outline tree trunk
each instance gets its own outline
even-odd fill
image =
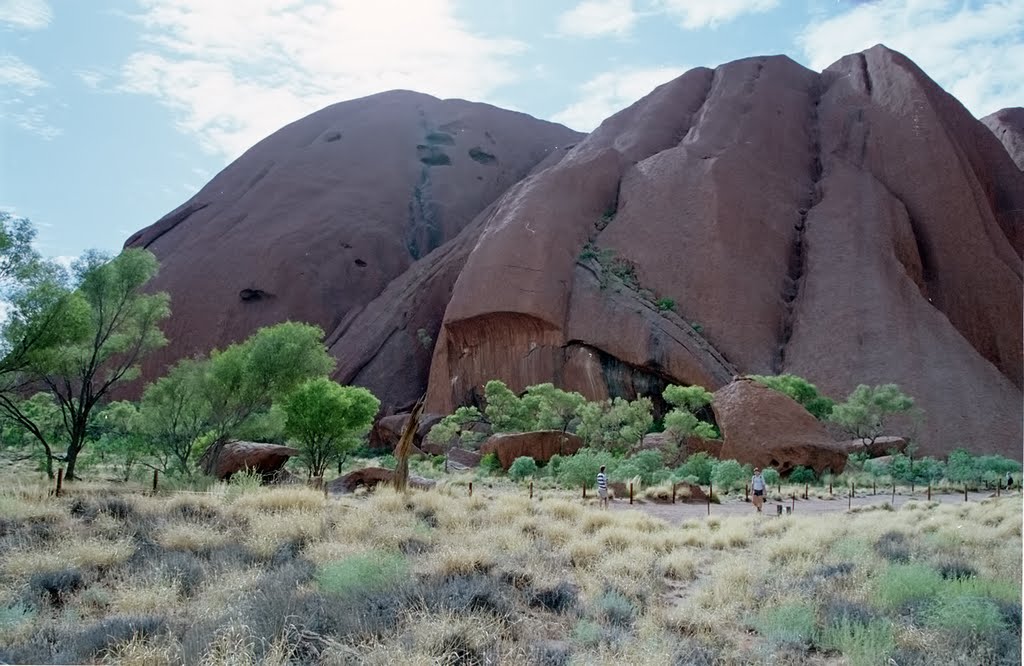
[[[65,481],[78,480],[78,478],[75,474],[75,467],[78,455],[81,449],[81,445],[76,445],[73,443],[68,446],[66,457],[66,464]]]
[[[409,459],[414,437],[418,429],[425,396],[423,396],[415,404],[410,414],[399,441],[396,454],[397,462],[394,477],[394,486],[396,490],[403,492],[407,491],[409,467]]]

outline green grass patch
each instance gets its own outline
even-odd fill
[[[961,596],[943,596],[931,607],[925,618],[928,626],[941,631],[972,635],[980,639],[997,633],[1005,628],[1005,622],[1000,609],[994,601],[983,597]]]
[[[885,620],[876,620],[866,623],[845,620],[833,624],[824,631],[821,642],[824,647],[841,652],[850,666],[875,666],[879,664],[887,664],[890,657],[896,648],[892,625]]]
[[[756,615],[751,623],[756,630],[770,642],[782,645],[808,645],[814,639],[816,632],[815,608],[809,604],[798,602],[791,602],[774,607],[764,608]]]
[[[338,597],[347,597],[384,591],[397,585],[408,577],[408,564],[406,558],[401,554],[389,552],[373,552],[354,556],[324,565],[315,577],[321,590],[326,594]]]
[[[937,570],[922,564],[901,564],[891,566],[878,578],[875,593],[875,599],[882,606],[894,609],[900,609],[926,602],[936,596],[943,589],[944,581]]]

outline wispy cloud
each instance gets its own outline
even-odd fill
[[[12,55],[0,55],[0,87],[16,90],[21,94],[32,95],[40,89],[48,85],[39,72],[19,58]]]
[[[766,12],[779,6],[779,0],[656,0],[654,8],[675,17],[685,29],[691,30],[716,27],[734,20],[743,15]]]
[[[636,23],[638,16],[634,9],[633,0],[584,0],[571,9],[560,15],[558,19],[558,32],[563,35],[589,38],[612,35],[623,36],[629,33]]]
[[[690,68],[683,66],[667,66],[646,68],[624,68],[602,73],[581,85],[577,101],[556,114],[552,119],[574,129],[582,131],[590,131],[597,127],[603,120],[645,96],[658,86],[675,78]]]
[[[47,140],[52,140],[61,134],[62,130],[54,126],[47,118],[48,106],[43,103],[33,102],[35,94],[49,85],[38,71],[14,55],[0,55],[0,119],[22,130],[33,133]]]
[[[12,28],[24,30],[35,30],[47,27],[53,18],[52,9],[45,0],[0,0],[0,24]]]
[[[517,76],[509,58],[525,48],[517,41],[474,34],[456,18],[455,0],[375,0],[320,0],[298,3],[293,0],[248,0],[234,3],[193,0],[140,0],[144,12],[137,16],[150,48],[132,54],[122,67],[122,89],[151,96],[175,111],[179,130],[195,136],[206,151],[232,158],[280,127],[328,104],[393,88],[409,88],[441,96],[455,96],[484,100]]]
[[[109,80],[109,74],[99,69],[90,68],[78,69],[73,72],[76,77],[85,85],[92,90],[99,90],[104,83]]]
[[[1024,60],[1024,3],[1019,0],[999,0],[978,6],[956,0],[880,0],[860,5],[830,18],[810,23],[797,40],[813,69],[823,69],[843,55],[863,50],[879,42],[904,53],[976,115],[980,117],[1004,107],[1020,105],[1024,99],[1024,69],[1020,65]]]

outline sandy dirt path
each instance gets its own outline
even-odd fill
[[[787,499],[783,502],[769,501],[765,503],[761,517],[765,519],[777,518],[777,506],[792,507],[792,515],[818,515],[828,513],[846,512],[851,504],[853,508],[893,503],[891,493],[873,495],[869,493],[856,495],[850,503],[846,494],[835,494],[832,499],[811,498],[807,500],[797,498],[794,503]],[[689,519],[709,518],[707,503],[668,504],[646,501],[629,504],[628,499],[615,499],[609,503],[610,509],[618,511],[643,511],[673,524],[678,524]],[[741,499],[724,499],[721,504],[711,504],[710,517],[757,515],[752,504]],[[910,501],[926,502],[927,498],[926,492],[904,493],[896,492],[894,507],[898,508]],[[932,501],[950,504],[964,503],[964,493],[932,493]],[[967,502],[977,502],[995,496],[995,492],[969,492]],[[1018,490],[1011,493],[1020,499],[1022,493]]]

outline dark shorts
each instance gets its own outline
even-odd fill
[[[754,490],[753,493],[756,496],[764,496],[764,491],[763,489],[761,490]]]

